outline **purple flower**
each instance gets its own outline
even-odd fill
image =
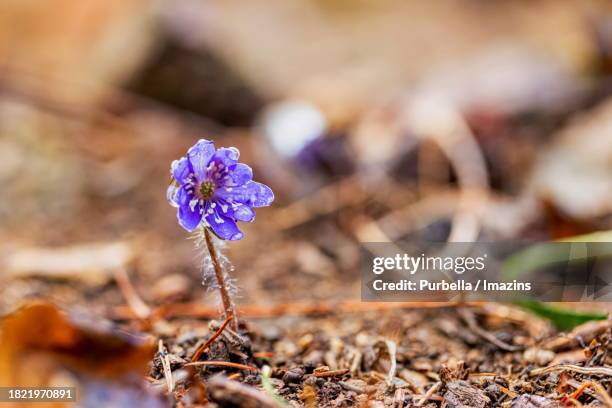
[[[219,237],[226,240],[241,240],[243,235],[236,225],[236,221],[253,222],[255,215],[254,208],[270,205],[274,199],[273,191],[264,184],[252,181],[252,169],[246,164],[238,163],[239,151],[235,147],[215,149],[212,141],[201,139],[189,149],[186,156],[174,161],[171,166],[171,174],[174,180],[168,189],[167,197],[170,204],[177,208],[178,223],[188,231],[193,231],[202,223],[209,228]]]

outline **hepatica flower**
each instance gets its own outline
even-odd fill
[[[187,151],[186,156],[174,161],[171,166],[171,173],[174,180],[168,189],[168,200],[177,210],[178,223],[185,229],[190,232],[202,225],[209,228],[219,237],[225,240],[239,240],[243,238],[243,234],[237,226],[237,221],[252,222],[255,217],[254,208],[270,205],[274,199],[274,194],[268,186],[252,180],[252,169],[246,164],[238,163],[239,151],[233,147],[216,149],[212,141],[201,139]]]

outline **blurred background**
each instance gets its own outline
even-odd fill
[[[4,0],[0,6],[0,295],[0,310],[5,313],[25,299],[46,296],[60,303],[103,313],[126,302],[115,284],[117,270],[126,271],[143,301],[150,306],[179,302],[215,304],[214,296],[204,296],[197,254],[165,198],[170,164],[199,138],[215,139],[217,146],[237,146],[244,161],[254,168],[255,178],[270,185],[278,196],[272,207],[258,210],[256,223],[242,225],[246,238],[227,247],[241,291],[239,303],[270,304],[285,301],[356,298],[359,286],[358,269],[360,242],[396,240],[414,234],[433,240],[555,239],[610,228],[612,208],[612,11],[609,1],[536,1],[272,0],[146,1],[142,0]]]
[[[360,252],[365,242],[389,242],[413,237],[438,242],[552,240],[612,229],[612,3],[602,0],[442,0],[436,1],[378,0],[1,0],[0,5],[0,313],[5,317],[0,328],[0,384],[78,386],[81,406],[202,406],[211,398],[220,406],[239,406],[232,397],[262,395],[242,384],[264,384],[257,370],[271,364],[274,387],[293,406],[350,406],[373,398],[398,407],[426,392],[436,401],[450,401],[437,381],[454,366],[462,379],[471,373],[502,373],[504,393],[490,390],[485,379],[469,391],[498,402],[535,393],[557,399],[576,388],[575,397],[589,386],[560,375],[546,383],[526,377],[531,367],[572,361],[609,370],[609,342],[608,320],[588,322],[573,335],[558,337],[550,322],[500,303],[475,307],[417,309],[396,303],[360,303]],[[241,160],[254,168],[255,179],[271,186],[277,198],[271,207],[258,209],[256,223],[240,223],[246,238],[225,246],[238,290],[237,304],[250,339],[223,334],[203,355],[204,342],[222,332],[217,294],[202,284],[202,253],[176,221],[176,210],[166,202],[170,163],[201,138],[241,149]],[[567,310],[550,319],[562,330],[605,315],[574,315]],[[396,354],[401,381],[389,388],[385,372],[395,371]],[[316,368],[330,380],[318,378],[316,390],[305,380]],[[209,378],[223,369],[241,382]],[[194,371],[189,362],[212,363],[222,366]],[[43,297],[70,313],[70,318],[50,303],[32,303]],[[342,378],[352,384],[344,388],[335,381]],[[586,305],[600,312],[609,305]]]

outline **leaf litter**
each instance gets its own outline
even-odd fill
[[[445,241],[449,235],[482,239],[555,239],[612,228],[609,197],[610,103],[604,79],[610,72],[605,37],[585,47],[591,31],[601,37],[604,22],[567,18],[582,15],[583,8],[569,2],[557,9],[546,2],[531,6],[559,26],[563,36],[546,25],[522,21],[533,10],[508,3],[485,17],[469,8],[419,5],[419,13],[448,22],[438,34],[456,45],[480,43],[481,51],[468,63],[451,64],[450,84],[442,70],[418,69],[422,46],[397,54],[390,77],[419,79],[426,96],[448,95],[455,104],[421,106],[421,121],[405,121],[420,103],[405,83],[390,81],[371,96],[372,81],[384,73],[327,68],[330,77],[307,80],[296,90],[302,64],[278,64],[276,56],[265,61],[266,69],[250,70],[259,91],[284,97],[308,96],[333,125],[319,143],[329,155],[315,171],[283,162],[281,173],[252,142],[260,137],[256,128],[222,128],[219,123],[244,123],[245,116],[230,118],[249,83],[244,80],[219,117],[195,116],[182,111],[215,112],[220,102],[201,89],[190,63],[215,65],[215,72],[229,71],[218,57],[186,49],[169,33],[160,65],[181,58],[198,97],[197,107],[180,98],[183,87],[164,85],[164,104],[155,99],[158,70],[139,72],[133,94],[118,88],[103,89],[114,107],[72,103],[54,92],[25,92],[17,86],[25,75],[17,70],[3,71],[3,98],[0,104],[0,176],[7,199],[0,201],[1,216],[10,214],[0,231],[3,327],[0,336],[0,376],[5,384],[59,385],[72,384],[80,389],[83,406],[270,407],[285,406],[328,407],[511,407],[610,406],[610,320],[589,321],[561,331],[548,321],[513,306],[498,304],[361,303],[357,300],[360,241],[418,235]],[[230,251],[239,287],[237,331],[219,319],[219,307],[208,297],[191,250],[161,197],[160,181],[167,182],[167,165],[199,137],[223,139],[223,145],[236,145],[279,192],[279,206],[268,209],[247,232],[252,237]],[[377,31],[354,26],[359,38],[379,37],[366,44],[375,61],[384,35],[414,28],[421,39],[431,26],[404,24],[415,6],[405,2],[396,13],[351,13],[351,18],[337,18],[343,6],[294,4],[290,10],[277,0],[272,11],[306,27],[293,34],[318,36],[361,15],[376,22]],[[243,73],[263,55],[292,55],[313,70],[327,55],[292,45],[327,41],[277,42],[279,25],[235,43]],[[498,45],[490,27],[500,25],[509,37],[543,33],[576,65],[569,67],[522,44],[490,55],[483,45]],[[202,34],[202,25],[188,3],[167,11],[175,31]],[[249,14],[258,4],[240,7],[206,1],[216,15]],[[454,148],[452,134],[426,135],[444,128],[457,131],[468,148],[465,158]],[[444,40],[426,48],[441,59],[454,60]],[[598,67],[587,84],[571,72],[583,66]],[[44,76],[38,81],[66,92],[75,89]],[[610,312],[605,303],[588,306],[601,318]],[[311,13],[335,17],[303,19],[304,9]],[[353,64],[352,51],[334,64]],[[357,156],[331,154],[349,146]],[[568,31],[582,46],[567,47]],[[577,313],[554,314],[566,323]],[[497,24],[507,14],[518,24]],[[238,30],[222,33],[230,38],[242,32],[243,23]],[[499,69],[514,80],[500,82]],[[243,29],[261,32],[259,23]],[[114,32],[107,21],[101,33]],[[345,46],[352,36],[337,36]]]

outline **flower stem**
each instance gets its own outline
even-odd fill
[[[217,251],[211,234],[207,228],[204,228],[205,241],[211,258],[220,292],[226,319],[231,319],[231,326],[234,331],[237,331],[238,325],[237,317],[234,308],[234,306],[227,289],[222,268],[217,255]]]

